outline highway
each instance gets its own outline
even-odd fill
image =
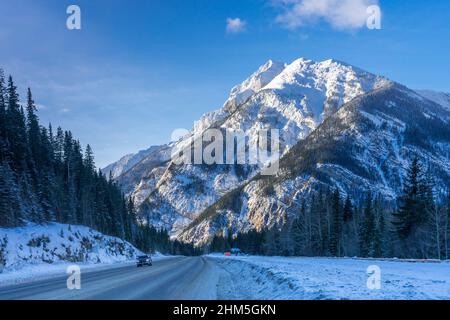
[[[66,282],[69,275],[63,275],[46,280],[42,280],[0,288],[0,300],[45,300],[49,299],[76,300],[174,300],[197,299],[216,299],[218,282],[220,274],[223,270],[211,259],[200,257],[174,257],[155,261],[151,267],[142,267],[138,268],[134,265],[117,266],[107,269],[86,271],[81,273],[81,290],[68,290]]]

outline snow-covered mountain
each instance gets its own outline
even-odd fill
[[[259,175],[227,194],[208,208],[178,237],[182,240],[199,244],[207,243],[214,234],[230,229],[234,232],[280,225],[289,217],[298,214],[299,203],[312,191],[317,191],[321,186],[338,187],[344,195],[349,194],[352,199],[361,199],[369,191],[383,196],[386,201],[394,201],[402,188],[401,184],[412,155],[418,156],[420,161],[425,164],[432,174],[437,192],[446,192],[450,186],[450,110],[446,107],[431,101],[398,84],[390,83],[378,89],[353,99],[328,118],[306,138],[301,140],[281,159],[279,173],[275,176],[265,176]]]
[[[155,146],[151,146],[149,149],[142,150],[135,154],[129,154],[122,157],[122,158],[115,162],[102,169],[103,174],[104,174],[108,177],[113,177],[111,178],[116,179],[149,155],[155,151],[159,147]]]
[[[169,157],[173,148],[187,143],[190,138],[201,136],[202,132],[208,128],[217,128],[229,130],[244,130],[251,141],[256,141],[258,132],[262,129],[280,129],[281,154],[286,154],[297,142],[306,138],[326,119],[333,114],[343,105],[364,94],[391,84],[389,80],[335,60],[316,62],[301,58],[288,65],[283,63],[269,61],[242,83],[233,88],[229,97],[222,108],[203,116],[194,126],[190,134],[184,139],[172,144],[160,147],[117,178],[124,191],[135,198],[140,214],[152,224],[169,229],[174,236],[180,233],[206,209],[231,191],[241,186],[256,175],[261,170],[259,166],[195,165],[175,165]]]

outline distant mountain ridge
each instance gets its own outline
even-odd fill
[[[109,165],[102,169],[102,171],[107,177],[111,177],[114,179],[116,179],[138,163],[139,162],[153,152],[159,147],[156,146],[151,146],[149,149],[142,150],[135,154],[129,154],[124,156],[117,161]]]
[[[422,96],[444,107],[449,110],[450,110],[450,93],[432,91],[430,90],[416,90],[417,93]]]

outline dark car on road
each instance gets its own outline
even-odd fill
[[[137,257],[137,267],[148,266],[152,266],[152,261],[151,256],[146,255],[142,255]]]

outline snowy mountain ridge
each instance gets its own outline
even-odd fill
[[[235,111],[238,107],[244,103],[253,95],[264,88],[267,85],[287,67],[285,63],[269,60],[250,76],[240,84],[234,86],[231,90],[228,98],[221,109],[204,114],[200,120],[194,123],[193,133],[199,133],[206,129],[215,123],[221,121]]]
[[[182,144],[192,137],[199,136],[208,128],[218,128],[230,130],[244,130],[250,141],[256,141],[259,130],[275,128],[280,130],[281,150],[283,155],[299,141],[305,138],[327,118],[344,104],[361,95],[391,83],[388,79],[364,71],[346,64],[333,60],[317,62],[301,58],[288,65],[270,60],[247,79],[232,89],[229,97],[221,109],[204,115],[195,125],[187,138],[177,143]],[[141,214],[149,223],[171,230],[173,237],[183,231],[201,212],[214,203],[221,197],[241,185],[259,172],[259,167],[195,166],[190,165],[174,166],[167,155],[176,144],[157,150],[116,179],[127,194],[133,196]]]
[[[238,106],[243,103],[254,94],[265,87],[288,66],[284,63],[270,60],[263,65],[254,73],[248,78],[240,84],[232,88],[230,95],[228,99],[225,103],[225,106],[229,107],[232,111]]]
[[[416,90],[417,93],[422,96],[444,107],[448,110],[450,110],[450,93],[438,92],[430,90]]]

